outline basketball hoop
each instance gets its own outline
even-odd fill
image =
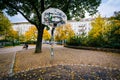
[[[54,43],[54,32],[55,28],[64,24],[67,22],[67,17],[64,12],[58,9],[54,8],[50,8],[46,10],[42,13],[42,24],[46,25],[50,27],[52,27],[51,34],[51,44],[50,42],[51,46],[51,52],[50,50],[51,55],[51,59],[55,58],[54,57],[53,45]]]
[[[58,9],[54,8],[50,8],[46,10],[42,13],[42,24],[52,27],[54,27],[54,24],[57,24],[56,27],[60,26],[66,23],[67,21],[67,17],[64,12]]]

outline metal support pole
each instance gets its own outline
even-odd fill
[[[51,58],[55,57],[54,56],[53,45],[54,47],[54,32],[55,28],[53,26],[51,33]]]
[[[54,43],[54,33],[55,27],[58,25],[55,23],[54,22],[53,27],[51,33],[51,59],[55,58],[54,57],[54,49],[53,51]]]

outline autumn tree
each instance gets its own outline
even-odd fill
[[[70,24],[66,24],[62,26],[56,28],[55,36],[55,40],[58,41],[63,41],[67,39],[72,37],[72,35],[73,37],[75,33],[74,32]]]
[[[28,31],[25,32],[25,41],[36,41],[37,39],[37,30],[35,26],[31,26],[28,30]],[[47,29],[44,29],[43,35],[43,39],[46,40],[50,40],[50,35]]]
[[[26,40],[25,35],[24,34],[20,34],[18,40],[20,42],[25,42]],[[19,32],[18,31],[18,33],[19,33]]]
[[[107,36],[108,43],[108,47],[112,48],[116,48],[120,49],[120,21],[116,20],[113,21],[112,19],[111,24],[108,29],[109,29],[106,34]]]
[[[10,31],[12,27],[12,25],[7,17],[0,11],[0,35],[6,36],[5,37],[6,40],[6,37]]]
[[[43,40],[47,41],[50,40],[51,37],[50,34],[47,29],[44,29],[43,38]]]
[[[102,46],[104,42],[106,39],[106,35],[105,34],[107,30],[109,24],[105,18],[102,18],[100,15],[96,18],[94,18],[96,19],[91,22],[92,29],[90,31],[88,36],[89,36],[90,41],[88,42],[92,45],[90,46]]]
[[[14,40],[18,40],[19,37],[18,32],[13,29],[10,29],[10,31],[7,36],[7,40],[14,41]]]
[[[64,29],[63,31],[63,27],[59,27],[57,28],[56,29],[55,36],[55,40],[58,41],[60,41],[66,39],[66,35]]]
[[[84,17],[86,11],[87,12],[91,14],[89,15],[95,14],[97,12],[97,8],[99,5],[101,1],[102,0],[0,0],[0,6],[1,4],[0,10],[5,10],[8,15],[13,16],[18,14],[19,13],[30,22],[30,23],[35,25],[37,29],[38,32],[37,39],[36,47],[35,52],[37,53],[41,52],[42,40],[43,35],[44,27],[41,22],[41,15],[44,10],[50,8],[50,7],[57,8],[61,10],[66,13],[66,14],[69,20],[70,19],[74,17],[77,18]]]
[[[95,20],[91,22],[92,29],[91,30],[89,33],[89,35],[93,36],[95,38],[104,33],[104,29],[106,25],[106,22],[104,18],[103,18],[99,15]]]
[[[28,31],[25,32],[25,41],[36,41],[37,39],[37,30],[35,26],[31,26]]]
[[[103,18],[99,15],[93,22],[92,20],[91,26],[92,24],[92,28],[90,32],[89,33],[88,38],[89,36],[89,41],[88,42],[89,46],[101,47],[118,48],[120,47],[120,37],[119,39],[120,35],[120,21],[117,17],[116,19],[115,16],[112,16],[112,17],[108,19],[109,18]]]
[[[12,26],[12,25],[8,18],[0,11],[0,35],[4,36],[4,39],[9,41],[14,42],[14,40],[18,40],[18,32],[13,29]]]
[[[108,40],[108,46],[112,48],[116,48],[120,49],[120,11],[116,12],[115,12],[113,16],[109,18],[109,22],[110,24],[108,30],[107,28],[107,33],[106,33]]]

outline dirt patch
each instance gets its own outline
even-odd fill
[[[12,62],[13,53],[7,53],[3,54],[0,54],[0,77],[7,76],[10,69],[10,66]]]
[[[60,46],[55,46],[54,49],[54,58],[55,59],[51,60],[50,53],[50,45],[43,45],[42,53],[38,54],[40,53],[36,54],[34,53],[34,49],[26,50],[21,51],[17,52],[16,56],[16,60],[14,70],[14,72],[16,72],[31,69],[29,68],[33,68],[44,67],[54,65],[60,65],[64,64],[65,65],[72,64],[70,65],[74,64],[78,64],[91,65],[95,65],[103,67],[118,68],[119,70],[120,66],[120,54],[113,53],[107,52],[97,51],[85,50],[79,49],[81,50],[75,49],[67,48]]]

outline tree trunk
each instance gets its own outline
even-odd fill
[[[41,26],[38,26],[37,30],[38,28],[38,33],[36,45],[35,53],[41,53],[42,51],[42,40],[44,28],[44,24],[43,26],[40,20],[40,24],[39,25]],[[41,3],[41,14],[44,10],[44,0],[41,0],[40,5]],[[41,20],[41,16],[38,18]]]
[[[38,30],[38,33],[36,45],[35,53],[41,53],[42,51],[42,40],[44,28],[43,24]]]

